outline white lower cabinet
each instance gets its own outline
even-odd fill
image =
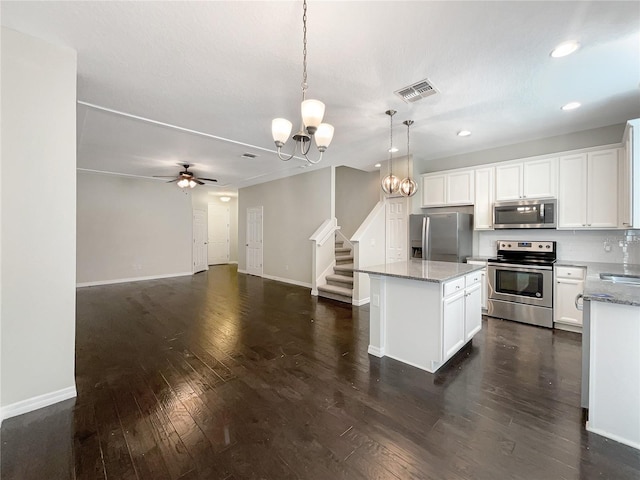
[[[445,361],[460,349],[465,344],[465,328],[464,324],[465,318],[465,291],[463,290],[443,299],[443,348]]]
[[[481,284],[479,283],[465,290],[465,342],[471,340],[476,333],[480,331],[482,319],[481,308]]]
[[[443,353],[444,361],[449,359],[481,329],[481,271],[477,271],[455,280],[445,283],[443,289]]]
[[[583,314],[582,310],[578,309],[578,296],[584,292],[584,283],[585,269],[580,267],[556,267],[555,272],[554,311],[554,327],[560,329],[581,332],[583,320]]]

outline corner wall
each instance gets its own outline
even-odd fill
[[[192,273],[192,209],[197,208],[207,211],[207,192],[183,190],[172,184],[145,179],[78,171],[78,190],[77,281],[79,286],[139,279],[186,275]]]
[[[380,199],[380,174],[378,170],[371,172],[364,171],[342,166],[336,168],[335,196],[336,216],[341,232],[350,239]]]
[[[331,206],[333,197],[331,167],[322,169],[240,189],[238,200],[238,268],[241,272],[246,270],[246,208],[263,206],[263,276],[305,285],[310,287],[312,282],[312,242],[308,239],[324,221],[332,217]]]
[[[3,27],[1,37],[1,103],[2,131],[1,162],[5,174],[1,180],[0,220],[2,233],[0,306],[1,310],[1,405],[3,418],[20,414],[75,396],[74,362],[75,356],[76,144],[76,81],[77,69],[76,52]],[[11,169],[19,171],[24,181],[8,178],[5,173]]]

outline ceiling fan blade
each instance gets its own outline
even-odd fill
[[[173,178],[175,179],[165,182],[168,183],[173,183],[178,181],[180,179],[178,178]]]
[[[205,178],[203,177],[198,177],[199,180],[214,182],[218,182],[217,181],[216,179]]]
[[[176,175],[171,175],[161,176],[155,175],[152,177],[157,178],[174,178],[175,176]]]
[[[204,185],[205,183],[200,181],[200,180],[196,178],[194,178],[190,179],[194,181],[199,185]]]

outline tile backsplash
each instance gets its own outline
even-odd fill
[[[496,252],[496,241],[501,240],[508,240],[557,241],[557,259],[564,261],[579,261],[617,263],[623,263],[624,256],[622,242],[627,242],[628,258],[628,263],[640,264],[640,230],[579,231],[525,229],[521,230],[475,231],[474,240],[474,255],[481,256],[494,256]]]

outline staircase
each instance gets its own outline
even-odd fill
[[[326,277],[327,284],[319,286],[317,288],[319,296],[351,304],[353,293],[353,257],[350,246],[345,247],[344,242],[336,238],[335,245],[335,256],[336,264],[334,267],[334,273]]]

